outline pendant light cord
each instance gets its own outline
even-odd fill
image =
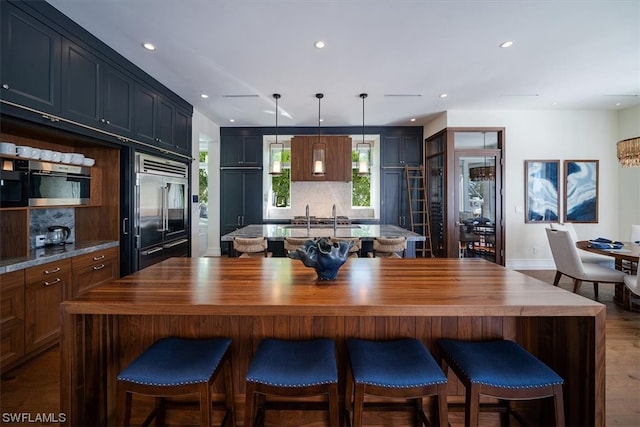
[[[279,142],[278,141],[278,116],[279,114],[278,101],[281,96],[280,94],[276,93],[272,95],[275,98],[276,102],[275,114],[276,116],[276,120],[275,126],[276,124],[275,134],[276,132],[275,139],[275,143]]]
[[[359,96],[361,97],[362,101],[362,142],[365,143],[365,99],[368,95],[365,93],[361,93]]]

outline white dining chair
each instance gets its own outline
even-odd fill
[[[583,250],[578,249],[579,256],[583,263],[598,264],[611,269],[615,268],[615,260],[611,257],[606,256],[593,253],[589,253]],[[580,240],[572,223],[568,222],[566,223],[551,223],[550,228],[558,230],[566,230],[569,234],[574,244]]]
[[[623,295],[623,303],[624,307],[630,310],[633,310],[632,305],[640,305],[638,302],[634,303],[634,300],[640,299],[640,270],[639,268],[635,275],[630,274],[624,277],[624,283],[625,285]]]
[[[630,242],[636,242],[640,241],[640,224],[632,224],[631,227]]]
[[[557,270],[553,284],[557,286],[562,274],[572,278],[574,282],[573,292],[577,293],[583,281],[593,282],[595,298],[598,299],[598,283],[608,283],[623,284],[625,275],[623,272],[593,263],[583,263],[578,250],[570,234],[567,230],[560,230],[548,228],[545,229]]]

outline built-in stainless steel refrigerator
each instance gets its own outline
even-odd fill
[[[172,256],[188,256],[189,248],[188,178],[189,170],[188,164],[157,157],[142,153],[136,153],[136,187],[135,224],[136,236],[135,243],[138,265],[136,270],[142,269]]]

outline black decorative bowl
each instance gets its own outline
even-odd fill
[[[303,247],[296,249],[296,251],[289,253],[289,258],[301,260],[305,266],[315,269],[319,280],[334,280],[337,276],[339,269],[346,261],[349,255],[349,250],[354,243],[350,241],[332,242],[326,238],[322,238],[315,240],[310,240],[306,241]]]

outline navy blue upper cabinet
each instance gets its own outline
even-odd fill
[[[134,139],[154,146],[158,148],[191,156],[191,113],[177,107],[155,91],[141,84],[136,84],[134,91]]]
[[[56,114],[60,112],[60,72],[61,36],[50,27],[24,13],[6,1],[1,1],[2,26],[1,33],[2,40],[1,44],[2,48],[1,72],[2,86],[1,97],[5,100],[41,111]]]
[[[383,135],[381,147],[382,152],[381,158],[383,167],[404,167],[405,165],[412,166],[420,166],[422,163],[422,155],[423,151],[422,146],[422,134],[410,134],[408,135]]]
[[[96,128],[105,130],[123,136],[131,136],[133,124],[133,80],[113,68],[85,49],[63,38],[62,59],[62,115],[66,118]]]
[[[221,166],[234,167],[234,166],[247,167],[261,167],[263,163],[262,135],[225,135],[221,140]]]
[[[47,125],[117,143],[143,143],[167,152],[191,156],[191,142],[192,106],[43,0],[16,1],[0,0],[1,12],[1,46],[0,77],[2,86],[0,96],[5,103],[2,113],[42,124],[43,119],[51,119]]]

